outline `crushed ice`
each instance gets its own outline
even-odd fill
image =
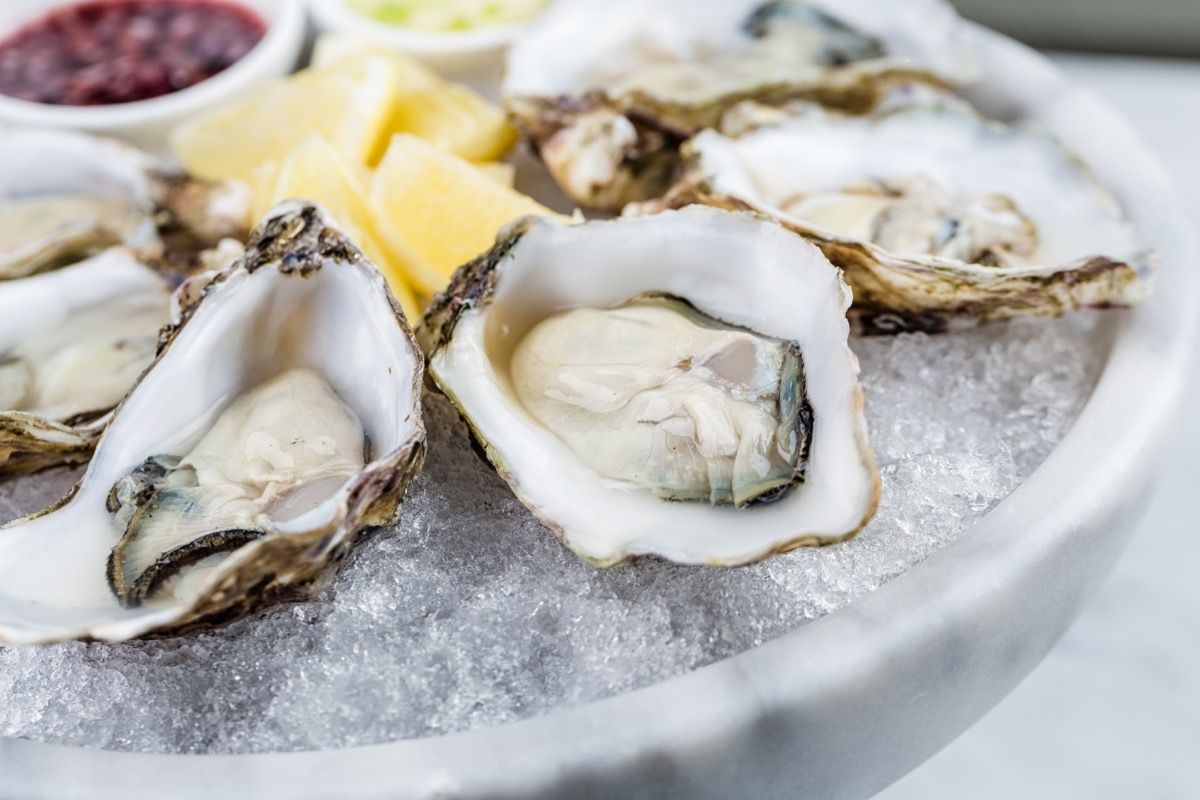
[[[132,751],[206,753],[257,752],[354,746],[499,724],[641,687],[753,647],[868,593],[962,533],[1019,484],[1061,439],[1095,384],[1109,343],[1097,315],[1083,315],[1060,321],[1022,321],[962,334],[865,339],[852,343],[861,358],[871,436],[880,464],[885,494],[877,517],[857,539],[837,547],[794,552],[751,567],[727,570],[675,566],[652,560],[601,572],[576,559],[537,523],[471,448],[465,428],[442,398],[426,397],[431,446],[426,470],[415,480],[399,524],[362,542],[331,587],[312,602],[273,607],[221,629],[177,638],[115,645],[71,643],[45,648],[0,648],[0,735]],[[49,504],[65,493],[81,470],[57,470],[0,485],[0,523]]]

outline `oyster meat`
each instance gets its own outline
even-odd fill
[[[571,225],[525,218],[501,234],[494,249],[457,272],[448,290],[437,298],[418,331],[433,380],[458,408],[494,465],[524,503],[577,554],[598,565],[608,566],[638,555],[651,554],[684,563],[736,566],[799,546],[837,542],[855,534],[873,514],[879,491],[875,463],[866,443],[857,361],[847,345],[847,290],[837,270],[812,246],[774,223],[746,215],[698,207],[651,216]]]
[[[943,331],[1021,315],[1052,316],[1085,307],[1131,306],[1146,294],[1153,258],[1141,248],[1117,201],[1065,147],[1050,135],[1028,127],[988,122],[958,100],[930,103],[926,95],[916,104],[899,103],[871,116],[848,116],[798,104],[785,114],[778,109],[733,109],[727,132],[706,129],[683,146],[685,166],[681,179],[663,198],[626,209],[630,214],[697,203],[767,213],[816,243],[845,274],[855,297],[850,317],[862,333],[885,333],[907,330]],[[765,121],[759,126],[747,121],[756,115]]]
[[[226,237],[244,239],[249,204],[249,188],[235,182],[212,182],[195,179],[160,164],[148,155],[123,143],[73,132],[0,127],[0,280],[22,277],[68,264],[115,245],[125,245],[147,262],[182,268],[201,251]]]
[[[773,104],[800,97],[856,112],[868,111],[899,81],[923,80],[938,85],[962,85],[976,77],[975,62],[962,41],[956,13],[940,0],[921,0],[901,4],[870,0],[737,0],[699,5],[681,0],[570,0],[554,5],[510,51],[502,92],[507,107],[539,152],[556,181],[573,200],[590,207],[618,210],[625,203],[657,196],[667,186],[676,166],[678,143],[699,130],[716,124],[725,108],[750,98]]]
[[[53,272],[0,283],[0,476],[87,459],[108,418],[107,413],[117,405],[155,357],[160,329],[169,322],[170,288],[161,275],[140,263],[124,248],[113,248],[97,256]]]
[[[199,579],[198,563],[213,568],[224,555],[265,535],[274,524],[301,516],[363,470],[367,448],[361,420],[340,399],[320,373],[310,368],[291,368],[251,388],[224,409],[198,443],[183,458],[159,455],[149,458],[114,485],[107,503],[125,534],[109,554],[108,580],[121,603],[134,607],[165,592],[171,582],[187,567],[191,583]]]
[[[793,343],[778,341],[716,322],[675,297],[651,295],[639,297],[615,309],[578,308],[551,316],[535,325],[514,350],[511,367],[516,396],[537,420],[560,437],[597,474],[611,480],[645,486],[661,498],[672,500],[702,500],[741,507],[772,499],[803,480],[812,413],[805,399],[802,358]]]
[[[405,488],[423,459],[425,440],[420,414],[421,356],[382,276],[315,205],[293,200],[276,208],[252,235],[243,259],[191,293],[178,321],[166,329],[158,357],[116,411],[76,492],[57,506],[0,528],[0,642],[41,643],[76,638],[116,640],[227,620],[260,603],[312,590],[342,557],[364,527],[389,523],[397,515]]]

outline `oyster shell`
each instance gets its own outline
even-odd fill
[[[161,275],[140,263],[127,249],[113,248],[97,256],[50,273],[0,283],[0,476],[66,463],[85,462],[109,418],[107,413],[123,398],[155,356],[160,329],[169,322],[170,289]]]
[[[651,554],[684,563],[736,566],[800,546],[837,542],[855,534],[874,512],[880,490],[874,461],[866,442],[857,360],[847,345],[847,290],[839,274],[816,249],[776,224],[750,216],[697,207],[648,217],[569,225],[525,218],[501,234],[494,249],[458,271],[446,292],[438,296],[418,330],[433,381],[454,402],[496,468],[523,502],[576,553],[596,565],[609,566],[638,555]]]
[[[55,507],[0,529],[0,642],[41,643],[74,638],[117,640],[230,619],[259,603],[308,591],[340,560],[363,527],[389,523],[398,512],[404,490],[423,459],[425,440],[420,414],[421,356],[382,276],[315,205],[294,200],[277,207],[253,234],[243,259],[215,277],[164,334],[160,354],[115,413],[76,492]],[[290,459],[301,466],[299,477],[281,472]],[[307,451],[327,456],[309,470]],[[279,401],[281,382],[292,401]]]
[[[789,110],[733,108],[726,125],[730,133],[706,129],[683,146],[685,166],[682,178],[663,198],[626,209],[630,214],[697,203],[766,213],[818,244],[833,263],[842,268],[855,296],[850,315],[858,331],[885,334],[905,330],[944,331],[1017,316],[1053,316],[1086,307],[1122,307],[1137,304],[1147,292],[1153,256],[1142,250],[1116,199],[1055,138],[1036,129],[987,121],[958,100],[930,103],[928,96],[918,95],[914,103],[897,102],[876,115],[851,117],[800,104]]]
[[[901,4],[870,0],[737,0],[699,5],[681,0],[580,0],[555,4],[510,50],[502,92],[506,105],[566,194],[585,206],[616,210],[628,202],[658,196],[666,187],[675,168],[678,143],[699,130],[716,124],[724,109],[749,97],[772,104],[800,97],[857,112],[869,110],[896,82],[918,79],[941,85],[960,85],[975,78],[975,62],[962,41],[956,13],[940,0],[922,0]]]
[[[126,245],[145,261],[173,266],[185,265],[196,253],[227,237],[244,239],[250,191],[237,182],[211,182],[198,180],[163,166],[145,153],[118,142],[73,132],[0,127],[0,280],[23,277],[71,263],[114,245]]]

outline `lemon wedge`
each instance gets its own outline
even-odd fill
[[[446,82],[433,71],[415,59],[353,34],[324,34],[315,43],[312,64],[325,68],[367,57],[387,60],[394,70],[398,93],[392,115],[367,162],[375,165],[381,160],[394,133],[412,133],[468,161],[497,161],[511,149],[517,138],[517,132],[507,121],[503,110],[466,86]]]
[[[210,179],[235,178],[252,183],[252,172],[266,161],[282,162],[289,152],[313,133],[319,134],[350,163],[367,164],[393,117],[400,91],[396,66],[389,58],[369,56],[345,59],[322,68],[306,70],[265,85],[236,102],[209,113],[192,118],[174,129],[169,138],[171,148],[191,173]]]
[[[247,226],[253,228],[267,213],[274,203],[275,191],[279,176],[279,162],[271,161],[261,164],[253,170],[248,181],[251,192],[251,201]]]
[[[516,169],[513,164],[502,162],[484,162],[473,164],[479,171],[497,183],[510,188],[514,187]]]
[[[426,295],[432,295],[444,288],[454,270],[491,246],[499,229],[516,218],[527,214],[555,216],[551,210],[484,174],[476,166],[440,149],[413,135],[397,134],[392,140],[374,175],[368,196],[370,209],[375,213],[375,228],[387,247],[405,247],[416,256],[411,277],[414,287]]]
[[[494,161],[504,157],[516,141],[517,133],[507,122],[504,112],[465,86],[453,84],[444,84],[434,88],[424,87],[402,91],[397,100],[392,119],[388,127],[391,133],[411,133],[444,150],[471,161]],[[391,141],[384,141],[373,156],[373,163],[380,161]]]
[[[408,319],[413,322],[421,317],[420,305],[410,286],[407,274],[413,270],[407,259],[416,259],[403,243],[390,247],[382,243],[373,226],[373,215],[367,207],[364,188],[367,181],[367,170],[348,163],[335,147],[319,135],[314,134],[293,149],[279,165],[266,164],[254,173],[263,186],[274,178],[269,194],[263,197],[255,196],[255,207],[267,209],[284,200],[296,198],[308,199],[323,205],[342,229],[380,269]]]

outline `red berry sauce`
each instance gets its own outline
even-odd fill
[[[266,27],[258,16],[246,8],[213,0],[99,0],[60,8],[15,32],[0,44],[0,94],[40,103],[81,106],[125,103],[164,95],[192,86],[226,69],[245,55],[264,36]]]

